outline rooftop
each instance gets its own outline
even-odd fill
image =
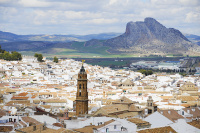
[[[174,129],[169,126],[164,127],[156,128],[155,128],[143,130],[138,131],[137,133],[177,133]]]

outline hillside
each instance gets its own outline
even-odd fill
[[[195,43],[200,46],[200,36],[195,35],[191,34],[185,34],[185,35],[191,42]]]
[[[196,56],[200,56],[200,46],[198,46],[199,42],[199,36],[186,34],[186,38],[179,30],[172,28],[167,28],[154,19],[152,18],[145,18],[144,22],[141,21],[137,22],[128,22],[126,28],[125,33],[121,34],[117,33],[108,33],[85,35],[28,35],[17,35],[12,33],[6,32],[0,32],[0,44],[2,48],[8,51],[19,51],[23,54],[32,55],[36,52],[45,54],[45,56],[53,56],[55,55],[59,57],[81,57],[85,58],[102,57],[133,57],[154,55],[159,56],[175,55],[180,56],[184,55]]]
[[[110,39],[107,40],[104,44],[104,46],[114,47],[114,49],[109,49],[109,52],[114,53],[124,53],[148,55],[150,54],[159,55],[175,54],[190,55],[199,55],[200,51],[200,47],[197,45],[189,41],[180,31],[173,28],[167,28],[154,19],[152,18],[147,18],[142,22],[129,22],[126,27],[126,32],[123,34],[117,37]]]
[[[0,31],[0,41],[1,43],[8,42],[25,41],[39,41],[56,42],[64,42],[79,41],[87,41],[92,39],[96,39],[103,40],[109,39],[117,36],[121,34],[119,33],[105,33],[97,34],[81,35],[19,35],[8,32],[6,32]]]

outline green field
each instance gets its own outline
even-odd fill
[[[101,44],[97,44],[90,46],[85,46],[85,42],[74,42],[67,46],[63,45],[61,46],[63,47],[57,48],[53,47],[45,49],[38,51],[38,48],[37,51],[20,51],[18,51],[24,55],[27,55],[32,56],[37,52],[37,53],[41,53],[46,57],[51,57],[49,58],[56,56],[60,58],[124,58],[135,57],[139,57],[139,55],[127,54],[110,54],[108,51],[110,47],[99,45]],[[148,55],[150,56],[141,55],[145,58],[155,58],[160,56],[152,55]],[[180,57],[180,55],[168,54],[167,57]]]
[[[48,57],[52,57],[56,56],[60,58],[118,58],[116,57],[122,58],[131,57],[135,57],[134,55],[122,54],[111,54],[108,52],[106,51],[110,48],[109,47],[96,45],[94,46],[89,46],[85,47],[84,44],[84,42],[73,42],[70,48],[53,48],[40,51],[36,51],[38,52],[36,53],[42,53],[44,57],[45,56]],[[28,55],[33,56],[36,52],[32,51],[19,51],[24,55]]]

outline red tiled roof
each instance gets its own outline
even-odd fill
[[[188,122],[188,124],[189,124],[199,129],[200,129],[200,120],[193,120],[192,122]]]
[[[19,96],[25,96],[29,93],[21,93],[19,94],[17,95]]]
[[[29,97],[22,97],[14,96],[10,99],[15,100],[13,99],[18,100],[28,100]]]
[[[180,115],[174,110],[158,110],[159,113],[166,117],[170,120],[174,122],[175,122],[175,120],[181,119],[185,118],[184,117]]]
[[[143,130],[138,131],[137,133],[177,133],[174,129],[169,126],[165,127],[155,128]]]

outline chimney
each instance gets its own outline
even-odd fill
[[[33,126],[33,131],[36,131],[36,125]]]

